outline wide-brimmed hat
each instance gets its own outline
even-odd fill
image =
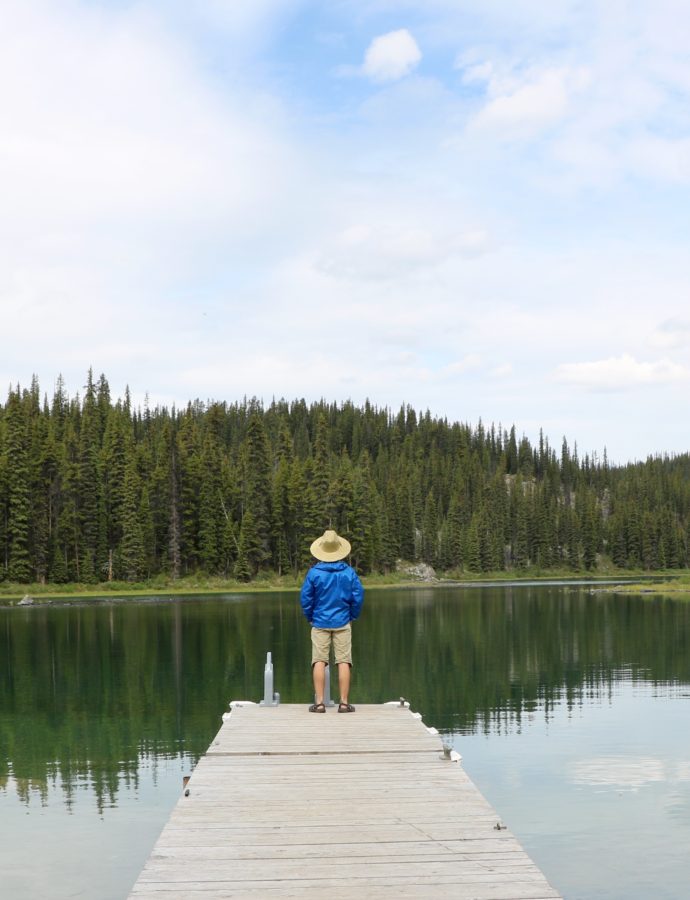
[[[320,561],[337,561],[342,559],[349,555],[351,550],[351,544],[345,539],[341,537],[333,530],[326,530],[323,535],[312,543],[310,549],[311,554]]]

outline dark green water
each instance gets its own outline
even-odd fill
[[[403,696],[463,754],[463,766],[553,883],[568,898],[680,898],[690,893],[690,604],[657,598],[594,594],[582,587],[509,587],[370,591],[354,634],[353,702],[378,702]],[[132,603],[0,610],[0,898],[125,898],[179,795],[182,777],[209,745],[230,699],[260,699],[266,650],[273,651],[277,688],[286,702],[309,701],[309,634],[294,594],[192,599],[171,603]]]

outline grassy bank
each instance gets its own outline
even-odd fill
[[[0,581],[0,605],[13,605],[27,594],[38,602],[42,601],[115,597],[119,598],[206,594],[240,594],[299,590],[305,573],[282,575],[262,573],[249,583],[200,574],[186,576],[175,580],[161,576],[137,583],[112,581],[95,584],[76,583],[58,584],[22,584]],[[503,571],[480,573],[453,571],[441,573],[437,579],[429,582],[412,576],[404,571],[369,575],[362,579],[367,589],[416,586],[440,586],[452,584],[483,584],[521,581],[641,579],[637,582],[606,588],[615,591],[690,594],[690,571],[670,571],[649,572],[616,570],[601,568],[593,572],[574,572],[569,569],[544,570],[535,567],[517,571]],[[649,578],[661,578],[668,579],[650,589]]]
[[[658,581],[651,585],[647,582],[633,582],[602,588],[608,592],[636,594],[647,594],[671,596],[677,599],[690,600],[690,574],[686,571],[671,580]],[[663,573],[663,577],[667,577],[669,573]]]
[[[24,584],[0,582],[0,604],[29,595],[37,601],[73,597],[87,598],[118,597],[138,597],[166,595],[190,595],[204,593],[235,593],[239,594],[298,589],[302,581],[293,575],[265,574],[248,583],[235,580],[201,575],[187,576],[177,579],[159,577],[139,582],[113,581],[95,584],[74,582],[63,584],[40,583]]]

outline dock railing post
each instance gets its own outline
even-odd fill
[[[331,707],[335,705],[331,697],[331,685],[330,670],[331,668],[330,663],[325,667],[324,699],[325,707]]]
[[[264,696],[260,704],[266,706],[277,706],[280,702],[280,695],[273,690],[273,671],[272,656],[271,652],[267,652],[267,656],[264,671]]]

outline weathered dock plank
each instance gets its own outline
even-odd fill
[[[191,898],[322,898],[325,891],[332,900],[373,897],[449,897],[482,900],[541,900],[559,897],[508,829],[495,830],[498,816],[459,766],[443,756],[441,739],[407,709],[394,706],[359,706],[355,715],[338,715],[333,708],[325,715],[312,715],[302,706],[287,705],[276,707],[236,706],[196,768],[189,783],[190,795],[181,797],[130,895],[133,900]]]

